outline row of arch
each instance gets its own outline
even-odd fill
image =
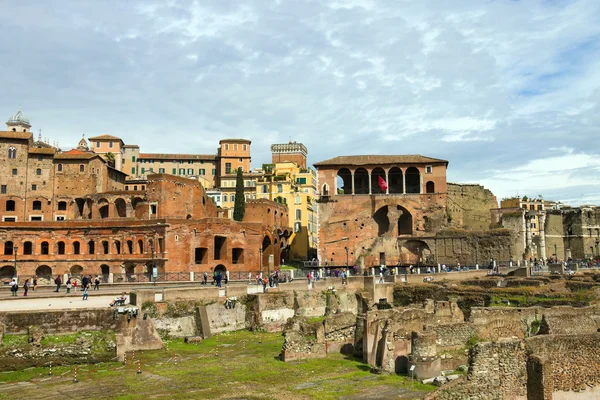
[[[136,241],[130,239],[125,241],[115,240],[104,240],[100,241],[100,246],[101,254],[144,254],[145,242],[142,238]],[[45,240],[40,242],[36,250],[36,254],[45,255],[55,254],[56,255],[62,255],[67,254],[67,243],[64,241],[58,241],[54,243],[53,251],[51,254],[50,242]],[[15,255],[15,251],[23,255],[34,255],[34,243],[31,241],[24,241],[21,246],[15,246],[14,241],[6,241],[4,244],[4,255]],[[83,254],[84,249],[81,242],[76,240],[70,243],[71,248],[69,254]],[[96,254],[96,241],[91,240],[86,243],[87,249],[86,254]],[[148,249],[153,249],[153,240],[148,238]],[[161,252],[161,248],[157,248],[156,251]],[[160,239],[157,243],[160,245]]]
[[[369,173],[366,168],[358,168],[352,172],[349,168],[342,168],[337,172],[336,181],[336,194],[417,194],[422,193],[422,177],[420,171],[415,167],[409,167],[403,172],[399,167],[393,167],[386,171],[380,167],[376,167]],[[433,181],[428,181],[425,186],[425,193],[435,193],[435,185]],[[323,192],[329,192],[329,188],[326,183],[323,187]]]

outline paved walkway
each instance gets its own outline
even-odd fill
[[[108,308],[110,303],[116,296],[115,294],[109,295],[90,295],[87,301],[83,301],[80,292],[75,295],[49,298],[47,297],[31,297],[29,298],[23,297],[21,292],[21,297],[15,300],[8,301],[0,300],[0,312],[12,311],[35,310],[39,311],[60,309],[77,308]]]

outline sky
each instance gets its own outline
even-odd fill
[[[448,182],[482,184],[500,199],[517,195],[538,196],[571,204],[600,204],[600,148],[597,144],[600,122],[600,0],[303,0],[99,1],[29,0],[0,2],[0,88],[0,111],[7,119],[21,106],[33,129],[65,150],[75,147],[80,138],[107,133],[122,138],[126,144],[138,144],[143,152],[215,154],[219,139],[239,137],[252,140],[252,167],[270,161],[270,144],[296,141],[307,145],[310,164],[341,155],[378,154],[419,154],[449,160]]]

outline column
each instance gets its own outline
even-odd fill
[[[371,172],[368,173],[369,191],[369,195],[373,194],[372,193],[372,186],[371,188],[372,183],[371,180],[372,182]]]
[[[530,224],[530,216],[526,214],[525,218],[526,238],[526,251],[528,248],[531,252],[532,240],[532,236]]]
[[[386,182],[387,186],[386,190],[386,194],[389,194],[389,172],[387,169],[385,173],[386,175]]]
[[[540,250],[540,258],[544,260],[545,263],[546,257],[546,252],[545,231],[545,220],[546,216],[545,213],[542,213],[538,215],[539,230]]]
[[[406,184],[405,175],[405,171],[403,171],[402,178],[402,182],[403,186],[402,191],[403,194],[406,194]]]
[[[355,182],[354,171],[351,171],[352,188],[352,195],[355,195]]]

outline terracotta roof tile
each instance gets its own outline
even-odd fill
[[[362,165],[379,165],[402,164],[413,164],[436,163],[444,163],[448,164],[448,161],[419,155],[359,155],[355,156],[340,156],[312,164],[316,167],[323,166],[339,166]]]
[[[176,160],[182,159],[191,160],[216,160],[217,156],[213,154],[208,155],[202,154],[171,154],[149,153],[140,153],[137,159],[150,159],[167,160],[171,159]]]
[[[246,143],[250,144],[251,142],[250,140],[241,138],[230,138],[226,139],[223,139],[219,141],[220,145],[222,143]]]
[[[32,133],[30,132],[24,132],[4,131],[0,131],[0,138],[15,139],[19,139],[28,140],[32,138]]]
[[[32,147],[33,148],[29,148],[28,152],[31,154],[48,154],[52,155],[56,153],[56,149],[49,147],[51,148],[46,147],[42,148]]]
[[[122,142],[122,139],[118,137],[106,134],[102,134],[104,135],[101,135],[93,137],[89,137],[88,140],[117,140]]]
[[[98,154],[81,152],[81,154],[77,153],[66,153],[56,154],[54,158],[57,159],[91,159],[96,157],[101,158]]]

